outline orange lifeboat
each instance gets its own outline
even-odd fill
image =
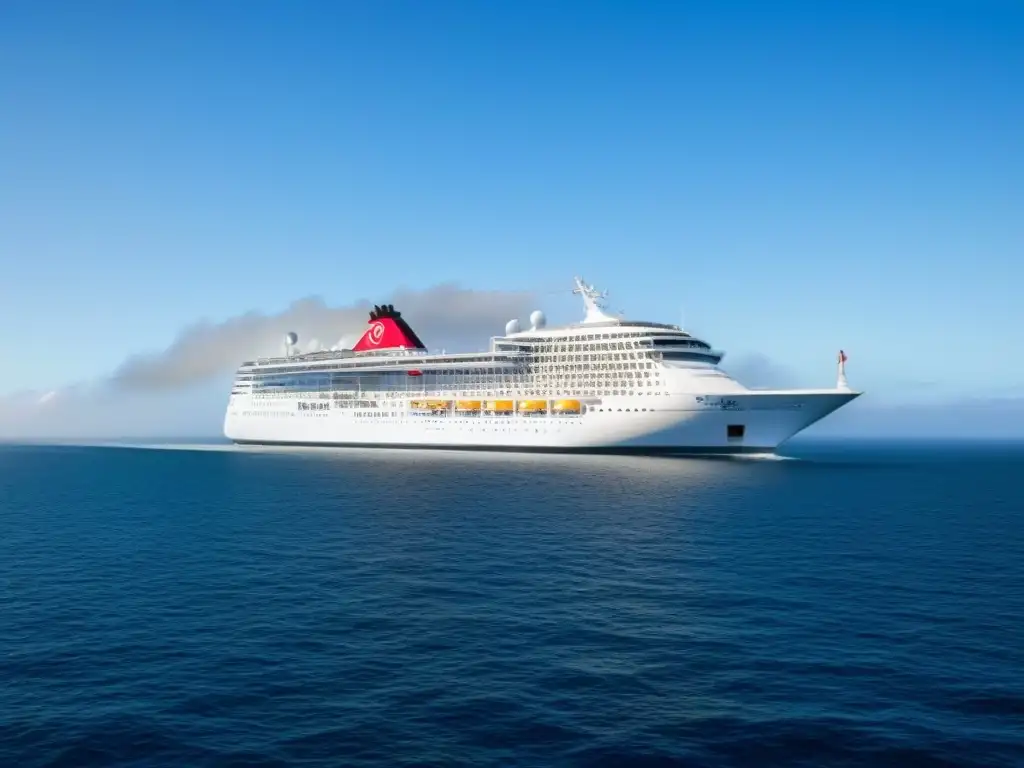
[[[579,400],[569,399],[565,399],[559,400],[554,404],[554,411],[561,413],[579,413],[581,410],[581,404]]]
[[[463,412],[475,412],[481,410],[481,401],[469,400],[464,400],[456,402],[456,410]]]
[[[512,400],[498,400],[494,401],[487,401],[485,409],[490,412],[507,414],[514,412],[514,404]]]
[[[414,410],[426,410],[430,411],[447,410],[450,404],[450,401],[435,400],[415,400],[410,402],[410,407]]]
[[[525,400],[518,403],[518,410],[523,413],[546,413],[548,404],[546,400]]]

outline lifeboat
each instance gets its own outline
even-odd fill
[[[560,413],[579,413],[581,410],[581,404],[579,400],[569,399],[563,399],[555,402],[553,410]]]
[[[518,403],[518,411],[525,413],[543,413],[547,411],[548,404],[546,400],[525,400]]]
[[[415,410],[427,410],[432,411],[445,410],[449,407],[450,403],[449,401],[436,400],[415,400],[410,402],[410,407]]]
[[[514,403],[510,400],[497,400],[495,401],[487,401],[485,409],[490,412],[499,413],[512,413],[514,410]]]
[[[465,400],[456,402],[456,410],[464,412],[475,412],[481,410],[481,401],[469,400]]]

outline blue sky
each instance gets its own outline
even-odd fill
[[[733,355],[760,352],[810,385],[832,384],[836,348],[848,350],[850,381],[884,399],[1024,396],[1024,300],[1024,4],[1015,2],[587,3],[257,2],[9,2],[0,6],[0,309],[3,391],[47,389],[108,374],[129,354],[166,347],[182,327],[202,318],[221,320],[254,309],[273,312],[310,293],[337,304],[452,280],[471,288],[537,290],[554,319],[575,320],[580,308],[568,292],[575,272],[611,291],[613,307],[647,319],[677,321],[684,306],[687,324]]]

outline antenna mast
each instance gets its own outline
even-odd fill
[[[599,292],[591,285],[587,285],[580,276],[574,278],[576,286],[572,293],[582,295],[586,312],[584,323],[594,323],[615,320],[604,312],[603,305],[608,292]]]

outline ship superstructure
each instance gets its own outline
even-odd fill
[[[527,329],[513,319],[484,353],[432,354],[393,305],[375,306],[364,334],[351,349],[292,355],[296,337],[288,334],[285,356],[248,361],[239,368],[230,396],[225,422],[225,436],[241,444],[581,451],[591,452],[768,453],[788,438],[860,395],[845,384],[845,354],[840,352],[840,377],[836,389],[750,390],[717,367],[725,354],[676,325],[626,319],[606,313],[602,294],[577,277],[575,291],[583,299],[585,315],[581,323],[548,328],[543,312],[532,312]]]

